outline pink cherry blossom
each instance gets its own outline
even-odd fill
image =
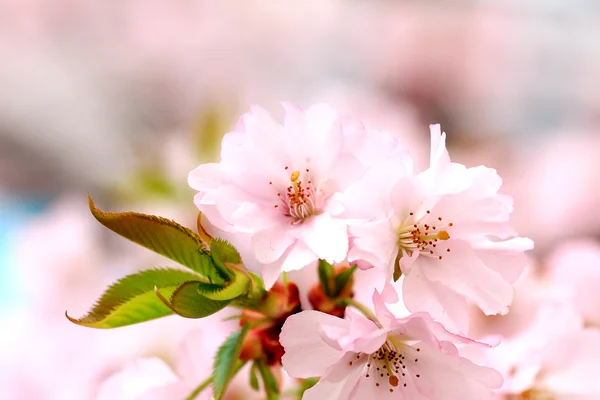
[[[229,237],[235,245],[237,234],[242,241],[250,239],[255,258],[261,266],[263,277],[268,288],[276,280],[280,272],[297,270],[319,259],[324,259],[332,263],[345,260],[348,249],[347,223],[339,216],[343,210],[336,199],[349,185],[361,177],[368,168],[393,154],[399,153],[396,140],[392,136],[382,132],[367,130],[359,122],[342,118],[327,105],[315,105],[305,111],[294,105],[284,103],[285,119],[283,125],[275,122],[265,110],[255,107],[241,118],[234,132],[226,134],[222,143],[221,162],[201,165],[191,172],[188,179],[190,186],[198,191],[194,201],[200,210],[216,228],[235,234]],[[411,169],[409,158],[401,158],[405,163],[402,168]]]
[[[513,297],[512,283],[519,277],[528,261],[523,251],[533,248],[532,240],[518,237],[508,224],[512,206],[512,198],[498,194],[502,181],[495,170],[482,166],[471,168],[451,162],[445,146],[445,134],[441,133],[439,126],[431,126],[430,167],[417,175],[401,170],[384,170],[389,167],[382,162],[379,166],[380,170],[356,183],[344,193],[343,203],[349,216],[359,214],[364,219],[352,221],[349,229],[352,244],[348,256],[350,262],[357,261],[362,268],[376,267],[387,269],[389,277],[396,279],[403,275],[403,297],[408,309],[413,312],[424,311],[431,313],[434,318],[462,331],[466,331],[468,324],[467,300],[472,301],[487,314],[506,314]]]
[[[550,254],[547,263],[547,277],[554,286],[556,291],[565,292],[571,299],[587,324],[600,327],[600,292],[598,288],[600,284],[600,244],[590,240],[569,241],[560,246]]]
[[[474,347],[461,350],[462,355],[474,361],[494,368],[502,373],[504,380],[502,388],[498,391],[501,399],[511,400],[516,399],[597,399],[600,395],[600,386],[597,379],[597,368],[600,355],[600,330],[593,328],[586,328],[573,303],[552,291],[548,291],[546,298],[540,298],[529,326],[517,333],[503,339],[499,346],[485,351]],[[534,304],[524,304],[510,313],[527,313]]]
[[[376,290],[373,297],[376,318],[370,319],[349,310],[345,320],[313,310],[304,311],[288,318],[283,328],[280,340],[286,351],[282,361],[285,369],[292,376],[299,378],[321,376],[321,380],[304,394],[303,400],[333,399],[377,399],[444,400],[492,399],[494,395],[492,389],[502,386],[502,378],[500,374],[489,368],[476,365],[459,355],[455,344],[479,344],[451,333],[425,313],[416,313],[404,318],[396,318],[385,305],[381,296]]]

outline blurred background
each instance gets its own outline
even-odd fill
[[[598,253],[600,211],[600,3],[588,0],[422,1],[303,0],[293,1],[123,0],[119,1],[63,0],[0,0],[0,313],[0,386],[15,399],[93,399],[101,382],[134,356],[158,355],[169,361],[184,333],[202,322],[168,318],[150,323],[154,328],[132,326],[112,331],[92,331],[68,323],[63,312],[81,316],[110,282],[134,270],[165,264],[164,260],[115,236],[94,221],[87,208],[88,191],[102,209],[131,209],[163,215],[194,227],[196,212],[186,180],[188,172],[200,163],[218,160],[220,138],[252,104],[258,104],[281,116],[280,100],[306,105],[326,101],[347,115],[363,120],[369,127],[393,131],[425,166],[429,144],[428,124],[441,122],[453,160],[471,166],[483,164],[497,169],[505,181],[503,192],[515,197],[514,227],[537,243],[532,255],[539,269],[563,246],[585,240]]]

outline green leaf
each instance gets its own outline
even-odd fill
[[[188,318],[202,318],[213,314],[219,311],[228,305],[230,301],[218,301],[207,298],[198,293],[197,288],[200,282],[196,280],[194,281],[188,281],[183,283],[175,289],[171,296],[170,300],[167,300],[157,288],[156,292],[157,296],[174,312],[179,315]]]
[[[257,368],[256,363],[253,363],[250,369],[249,376],[249,382],[250,386],[253,390],[257,391],[260,389],[257,374]]]
[[[225,240],[216,238],[210,242],[210,251],[212,260],[215,265],[219,267],[225,271],[228,271],[232,264],[237,266],[242,265],[241,257],[237,249]],[[233,273],[229,273],[229,278],[234,278]]]
[[[350,279],[357,268],[357,266],[355,265],[350,268],[345,270],[344,270],[334,277],[334,281],[333,298],[338,297],[341,292],[344,288]]]
[[[124,277],[109,287],[93,307],[89,313],[83,317],[78,319],[71,318],[67,313],[66,317],[72,322],[82,326],[107,329],[129,325],[150,320],[172,314],[172,310],[167,307],[155,294],[155,288],[158,288],[163,296],[170,296],[183,282],[198,279],[198,275],[185,271],[174,269],[151,269]]]
[[[197,289],[198,292],[207,298],[214,300],[221,300],[219,301],[230,300],[239,297],[247,293],[250,289],[252,281],[250,277],[246,271],[238,269],[230,265],[230,270],[233,274],[233,279],[227,282],[222,286],[212,284],[208,283],[198,282]]]
[[[199,273],[210,281],[218,284],[223,283],[228,275],[228,271],[222,271],[220,266],[215,266],[201,239],[197,234],[173,221],[161,217],[133,212],[123,212],[117,213],[105,212],[95,207],[93,200],[89,195],[89,205],[91,213],[101,224],[120,235],[130,240],[177,262]]]
[[[333,266],[324,260],[319,260],[318,271],[320,283],[324,290],[325,294],[329,297],[333,297],[330,286],[330,278],[333,276],[334,272]]]
[[[219,348],[215,357],[213,365],[213,386],[215,399],[220,400],[225,392],[229,383],[237,371],[236,365],[240,362],[239,357],[243,342],[249,330],[249,325],[245,323],[241,330],[235,332],[228,337]]]
[[[259,359],[255,362],[260,373],[263,381],[265,390],[267,395],[267,400],[277,400],[279,397],[279,387],[277,382],[271,370],[264,360]]]

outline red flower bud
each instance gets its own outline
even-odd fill
[[[276,282],[266,295],[261,304],[260,310],[264,315],[273,319],[284,319],[291,315],[300,311],[300,302],[299,289],[293,282],[289,282],[285,285],[280,282]]]
[[[344,315],[346,307],[341,305],[337,304],[335,299],[329,298],[324,292],[323,288],[320,284],[316,284],[309,290],[308,298],[313,308],[316,310],[332,315],[342,318]]]

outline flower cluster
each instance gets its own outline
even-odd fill
[[[305,391],[303,399],[367,399],[374,395],[400,399],[492,399],[503,378],[495,370],[475,364],[458,354],[463,347],[490,347],[467,338],[470,307],[475,306],[487,315],[506,314],[513,300],[513,285],[529,262],[524,252],[533,248],[532,240],[518,236],[509,226],[512,198],[498,193],[502,182],[495,170],[483,166],[469,168],[451,161],[446,148],[446,137],[438,125],[431,126],[431,148],[429,168],[415,172],[411,155],[390,133],[368,129],[357,121],[343,117],[327,105],[316,105],[305,110],[287,103],[283,125],[276,122],[265,110],[256,107],[241,118],[234,131],[223,137],[220,163],[201,165],[189,174],[189,185],[196,190],[195,203],[210,225],[211,232],[218,232],[241,251],[245,266],[261,274],[267,290],[286,272],[319,269],[320,283],[310,291],[314,310],[305,310],[286,317],[279,340],[285,352],[281,361],[286,372],[295,378],[321,377],[317,385]],[[327,298],[331,281],[320,265],[349,265],[358,267],[353,281],[360,280],[361,270],[374,269],[380,278],[371,289],[374,311],[353,299],[347,280],[344,289]],[[394,315],[387,306],[397,302],[400,292],[406,315]],[[315,305],[315,292],[330,305],[322,309]]]

